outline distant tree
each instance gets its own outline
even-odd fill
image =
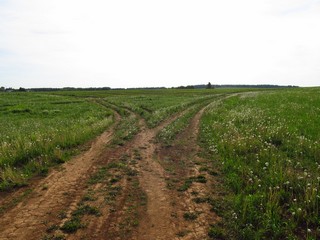
[[[21,87],[17,90],[20,92],[26,92],[26,89]]]
[[[212,87],[211,83],[209,82],[206,87],[207,89],[211,89]]]
[[[5,87],[2,86],[0,89],[0,93],[1,92],[5,91]]]

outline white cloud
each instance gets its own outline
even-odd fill
[[[320,1],[281,0],[207,1],[174,0],[154,1],[121,1],[28,0],[12,0],[3,5],[0,1],[0,85],[17,87],[22,86],[26,87],[97,86],[126,87],[149,86],[173,86],[211,82],[219,84],[230,83],[264,84],[319,85],[320,71],[318,64],[320,60],[320,36],[317,31],[320,27]]]

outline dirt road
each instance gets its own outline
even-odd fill
[[[198,156],[200,150],[196,143],[200,119],[205,107],[193,117],[187,129],[179,134],[171,147],[164,147],[154,141],[158,132],[177,118],[183,113],[177,114],[153,129],[148,129],[144,121],[140,119],[140,132],[131,140],[121,146],[109,146],[113,136],[114,128],[107,131],[93,141],[90,149],[62,165],[59,169],[55,169],[45,178],[37,181],[32,188],[32,192],[17,205],[6,211],[0,218],[0,240],[23,239],[134,239],[139,240],[162,239],[208,239],[208,229],[210,224],[217,222],[219,218],[210,209],[210,204],[202,199],[209,199],[215,182],[214,177],[207,173],[199,172],[199,166],[207,161]],[[20,192],[1,198],[0,203],[4,204]],[[189,181],[188,188],[181,191],[181,186]]]

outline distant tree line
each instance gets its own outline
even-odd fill
[[[196,89],[209,88],[210,84],[212,89],[213,88],[298,88],[298,86],[288,85],[287,86],[275,85],[264,84],[260,85],[247,85],[243,84],[239,85],[227,85],[229,84],[223,85],[211,85],[210,83],[210,81],[207,85],[203,84],[199,85],[194,85],[195,90]]]
[[[90,91],[111,90],[135,90],[162,89],[166,89],[166,87],[154,87],[132,88],[119,88],[101,87],[79,88],[70,87],[58,88],[23,88],[21,87],[17,89],[11,88],[6,88],[2,86],[1,88],[0,86],[0,92],[24,92],[28,91],[37,92],[63,91]],[[176,87],[172,87],[172,89],[204,89],[225,88],[296,88],[299,86],[287,85],[289,86],[271,85],[266,84],[260,85],[243,85],[245,84],[237,85],[214,85],[209,82],[208,84],[192,85],[182,86]]]
[[[112,88],[108,87],[104,87],[96,88],[92,87],[88,88],[75,88],[71,87],[57,88],[27,88],[29,89],[23,88],[21,87],[17,89],[11,88],[0,87],[0,92],[24,92],[28,91],[37,92],[41,92],[60,91],[92,91],[105,90],[109,90]]]
[[[6,88],[2,86],[1,88],[0,86],[0,92],[26,92],[27,90],[26,89],[21,87],[18,89],[10,88]]]
[[[192,89],[196,88],[192,85],[187,85],[189,86],[181,86],[174,88],[177,89]]]

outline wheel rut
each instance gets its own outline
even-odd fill
[[[193,117],[190,121],[189,125],[185,130],[178,134],[172,146],[168,147],[160,147],[158,155],[159,162],[165,169],[169,169],[167,172],[167,182],[171,190],[170,194],[171,200],[174,204],[172,215],[175,216],[175,234],[172,239],[186,240],[209,239],[208,232],[210,225],[218,223],[221,219],[212,209],[212,200],[214,197],[217,183],[217,179],[213,176],[206,172],[201,171],[201,167],[208,165],[208,160],[199,156],[202,150],[197,143],[201,117],[210,103],[200,109]]]
[[[166,181],[165,183],[166,173],[162,167],[155,158],[156,158],[156,153],[157,147],[154,141],[156,134],[164,127],[175,119],[170,119],[170,122],[167,122],[154,129],[144,129],[137,137],[135,147],[141,149],[142,161],[138,163],[140,185],[147,196],[147,208],[146,212],[141,220],[137,233],[132,239],[146,240],[151,239],[173,239],[175,231],[174,220],[171,215],[172,211],[172,206],[170,202],[170,194],[166,187]]]

